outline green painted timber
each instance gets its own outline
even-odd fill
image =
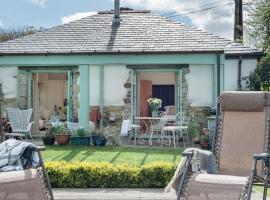
[[[45,74],[49,74],[53,73],[54,74],[64,74],[68,72],[68,70],[55,70],[52,69],[48,70],[30,70],[26,72],[32,73]]]
[[[213,88],[212,95],[212,107],[215,108],[216,106],[216,102],[217,86],[217,65],[215,64],[213,65],[212,66],[212,88],[213,86],[212,90]]]
[[[67,120],[68,122],[72,122],[73,120],[73,91],[72,93],[73,87],[72,88],[73,84],[73,75],[71,70],[69,70],[67,74],[68,74],[68,79],[67,96],[68,101],[67,104]]]
[[[19,84],[20,86],[19,79],[19,78],[21,70],[17,70],[17,91],[16,98],[17,96],[16,101],[17,107],[19,107],[19,103],[18,100],[19,102],[20,93],[20,89]]]
[[[138,55],[134,54],[130,55],[65,55],[46,55],[48,56],[37,55],[7,56],[0,56],[0,65],[5,66],[5,65],[30,66],[67,66],[90,65],[98,65],[113,64],[136,65],[144,65],[151,64],[149,65],[173,64],[216,64],[216,54],[158,54]]]
[[[79,65],[80,79],[80,96],[79,98],[80,104],[79,121],[80,125],[86,129],[88,128],[89,124],[89,103],[89,91],[90,86],[89,77],[89,65]]]
[[[100,89],[99,87],[100,91],[98,92],[100,92],[99,96],[100,110],[102,117],[104,114],[104,65],[101,65],[100,68]],[[103,128],[103,117],[101,118],[100,127]]]
[[[220,86],[221,87],[220,90],[221,94],[224,90],[225,80],[225,73],[224,64],[220,64],[222,65],[219,67],[221,67],[220,71],[221,75],[220,76],[221,80],[219,81],[221,81]]]
[[[132,119],[131,119],[133,123],[135,117],[137,116],[137,74],[136,70],[132,69],[131,70],[131,84],[132,82],[131,89],[131,109]]]
[[[221,91],[222,93],[225,89],[225,55],[223,54],[220,55],[221,70],[221,81],[222,79],[221,86]]]
[[[183,112],[183,100],[182,102],[183,96],[183,84],[182,86],[183,76],[182,69],[180,69],[177,73],[177,86],[176,84],[177,90],[177,104],[176,102],[177,107],[177,111],[179,112]]]

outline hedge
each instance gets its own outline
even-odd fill
[[[105,162],[98,163],[80,162],[76,162],[70,163],[62,161],[58,162],[46,162],[46,168],[53,188],[164,188],[168,183],[171,179],[173,175],[175,170],[175,166],[173,163],[157,162],[149,164],[144,165],[140,167],[126,164],[113,164]]]

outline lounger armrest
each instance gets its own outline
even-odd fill
[[[270,154],[266,153],[261,153],[263,154],[254,154],[253,157],[255,160],[265,160],[270,159]]]
[[[46,147],[44,146],[37,146],[36,149],[36,151],[45,151],[46,149]]]
[[[184,152],[183,151],[182,156],[187,157],[193,157],[194,153],[193,151],[191,152]]]
[[[254,160],[260,161],[260,160],[264,161],[266,166],[269,167],[270,165],[270,154],[266,153],[261,153],[263,154],[254,154],[253,156]]]

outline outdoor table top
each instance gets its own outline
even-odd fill
[[[169,116],[157,117],[135,117],[135,119],[148,120],[161,120],[162,119],[175,120],[175,116],[171,116],[167,115]]]

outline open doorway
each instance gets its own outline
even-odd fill
[[[152,97],[154,98],[158,98],[162,100],[162,107],[159,111],[165,111],[165,107],[168,106],[176,106],[176,86],[175,88],[176,82],[176,76],[175,72],[139,72],[138,75],[138,89],[139,93],[138,100],[138,104],[139,112],[141,117],[147,117],[151,116],[151,114],[147,101],[148,98]]]
[[[66,73],[60,73],[56,74],[50,73],[43,73],[41,74],[35,73],[32,74],[33,86],[32,94],[33,98],[33,118],[36,123],[35,130],[36,131],[44,130],[46,127],[46,123],[53,118],[57,113],[58,120],[63,122],[67,120],[67,107],[68,85],[68,77]]]

